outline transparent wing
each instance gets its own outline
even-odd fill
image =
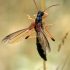
[[[30,30],[27,28],[23,29],[22,29],[18,31],[17,31],[6,36],[2,41],[2,42],[7,43],[11,43],[9,44],[15,43],[22,40],[31,30]]]
[[[42,31],[42,28],[40,32],[37,32],[37,36],[40,44],[41,44],[43,50],[47,50],[47,52],[50,52],[51,50],[50,45],[45,34],[43,30]]]

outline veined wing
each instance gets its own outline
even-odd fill
[[[37,49],[39,53],[40,56],[46,61],[47,60],[46,55],[46,50],[49,51],[51,51],[49,43],[46,37],[44,32],[42,30],[42,28],[40,32],[37,32],[37,36],[36,41],[37,39],[36,45],[37,43]]]
[[[2,42],[6,43],[10,43],[11,44],[22,40],[24,36],[25,37],[29,32],[30,31],[32,31],[27,28],[24,29],[20,29],[22,30],[17,31],[6,36],[2,41]]]

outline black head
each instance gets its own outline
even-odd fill
[[[37,15],[37,17],[42,17],[44,14],[44,12],[39,11]]]

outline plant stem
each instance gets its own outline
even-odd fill
[[[69,57],[70,53],[70,51],[67,57],[61,70],[63,70]]]
[[[41,6],[43,12],[44,10],[44,0],[41,0]],[[43,60],[43,70],[46,70],[46,61]],[[42,22],[44,21],[43,19]]]
[[[43,70],[46,70],[46,61],[43,60]]]
[[[43,12],[44,10],[44,0],[41,0],[41,6]]]

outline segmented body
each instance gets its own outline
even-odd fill
[[[46,61],[47,60],[46,55],[46,48],[49,52],[51,50],[50,47],[49,43],[43,30],[42,21],[42,16],[45,14],[42,12],[38,12],[37,16],[35,20],[35,25],[36,37],[37,50],[38,50],[40,56]]]

